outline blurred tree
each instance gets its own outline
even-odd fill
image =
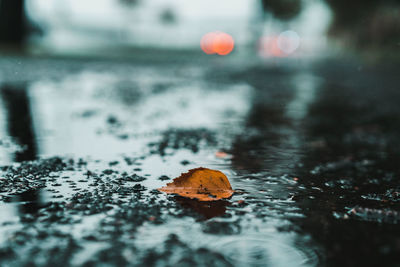
[[[141,0],[119,0],[121,3],[127,6],[136,6],[139,2]]]
[[[175,23],[177,19],[173,9],[171,8],[164,8],[160,15],[160,21],[164,24],[171,24]]]
[[[272,13],[276,18],[283,20],[287,20],[291,19],[300,13],[302,5],[301,4],[301,0],[261,0],[262,2],[262,6],[264,14],[268,12]]]
[[[336,37],[352,46],[365,47],[369,47],[374,46],[379,47],[383,46],[397,48],[400,43],[400,0],[324,0],[332,10],[333,20],[329,30],[330,35]],[[289,20],[300,14],[302,7],[302,0],[261,0],[262,8],[264,14],[272,14],[274,18],[281,20]]]
[[[26,31],[25,24],[25,19],[24,0],[0,0],[0,42],[5,43],[13,43],[15,44],[23,42],[25,35]]]
[[[325,0],[331,8],[333,15],[333,21],[329,30],[329,34],[355,45],[362,47],[378,46],[388,46],[397,47],[400,42],[400,0],[394,0],[379,1],[375,0],[354,0],[350,1],[344,0]]]
[[[332,31],[340,30],[341,28],[345,28],[349,26],[353,26],[355,24],[366,23],[366,19],[369,14],[381,3],[381,1],[371,0],[354,0],[350,1],[344,0],[325,0],[328,4],[333,12],[334,19],[331,30]]]

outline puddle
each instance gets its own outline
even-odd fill
[[[251,120],[254,91],[252,87],[244,83],[223,85],[204,82],[198,71],[196,79],[188,80],[181,76],[174,80],[164,73],[156,74],[145,69],[135,69],[135,75],[131,77],[129,70],[118,77],[105,73],[85,72],[58,80],[42,80],[34,81],[18,91],[24,97],[27,108],[21,116],[30,118],[28,125],[34,134],[19,137],[11,132],[20,145],[27,148],[24,155],[36,158],[56,155],[65,158],[65,165],[43,177],[43,188],[29,190],[11,197],[12,202],[1,204],[14,206],[13,218],[21,216],[23,222],[27,220],[26,214],[30,214],[29,220],[39,228],[45,226],[77,244],[82,244],[84,249],[76,252],[70,262],[80,264],[101,259],[103,251],[110,249],[110,238],[118,240],[127,247],[128,251],[116,253],[123,258],[132,253],[144,258],[153,249],[164,249],[164,243],[169,241],[172,233],[177,236],[185,250],[211,250],[232,264],[244,266],[272,265],[285,266],[297,263],[301,266],[313,266],[318,264],[313,253],[307,254],[298,247],[306,236],[279,232],[275,229],[290,225],[289,218],[302,216],[290,197],[296,184],[287,176],[277,176],[292,160],[299,147],[293,147],[291,153],[287,154],[285,141],[277,140],[273,147],[261,145],[260,149],[282,151],[272,154],[254,170],[248,167],[244,173],[240,163],[246,157],[234,149],[241,141],[235,140],[239,136],[247,136],[246,120]],[[162,194],[155,198],[151,198],[151,192],[167,183],[159,177],[174,178],[191,168],[200,166],[219,169],[229,177],[233,187],[244,193],[237,194],[222,205],[214,204],[205,207],[189,201],[169,198]],[[137,210],[131,210],[132,197],[137,198]],[[50,234],[50,245],[60,237]],[[132,212],[136,214],[131,228],[129,219]],[[159,85],[167,82],[174,85],[159,89]],[[33,235],[34,247],[42,242]],[[18,161],[16,151],[8,156]],[[244,152],[250,152],[255,147],[252,143]],[[255,124],[255,129],[262,132],[266,129]],[[13,110],[4,106],[7,114],[13,114]],[[160,206],[156,209],[152,208],[153,202]],[[68,250],[76,251],[71,243]],[[2,158],[3,165],[9,162]],[[262,154],[254,157],[262,159]]]
[[[12,266],[65,262],[74,265],[147,265],[172,266],[188,262],[193,265],[250,266],[324,266],[327,257],[343,259],[348,250],[357,252],[356,240],[347,246],[345,233],[362,240],[365,232],[372,231],[384,241],[372,240],[372,248],[392,254],[397,250],[383,250],[385,241],[393,249],[397,241],[391,237],[398,220],[396,181],[397,174],[396,153],[387,144],[397,145],[395,137],[389,142],[372,142],[386,120],[372,116],[366,119],[358,109],[373,102],[360,97],[360,103],[354,106],[343,93],[352,94],[352,90],[333,88],[311,69],[282,70],[260,67],[235,74],[237,69],[221,74],[222,68],[216,65],[212,75],[202,66],[192,66],[186,71],[186,66],[121,66],[109,72],[110,66],[91,66],[88,62],[87,69],[50,78],[38,77],[25,83],[0,84],[0,166],[0,251],[7,251],[0,264]],[[236,192],[230,200],[205,206],[160,193],[157,189],[189,169],[202,166],[225,172]],[[368,223],[385,223],[382,217],[385,212],[397,220],[391,220],[388,230],[380,230]],[[349,113],[368,124],[356,127]],[[383,178],[387,187],[381,192],[373,192],[380,183]],[[337,127],[326,127],[326,120],[338,122]],[[394,137],[397,131],[388,128]],[[378,113],[385,119],[388,113]],[[354,207],[355,214],[348,213]]]

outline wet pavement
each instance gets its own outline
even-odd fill
[[[399,72],[395,63],[366,63],[359,59],[298,60],[289,64],[284,58],[271,63],[235,57],[219,58],[177,54],[174,60],[157,59],[154,55],[131,60],[96,60],[3,56],[0,62],[0,265],[9,266],[353,266],[398,266],[400,262],[400,187],[399,180],[400,140]],[[155,190],[183,172],[200,166],[220,170],[226,174],[236,192],[231,199],[212,203],[204,203],[166,195]]]

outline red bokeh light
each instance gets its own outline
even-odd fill
[[[206,54],[210,54],[227,55],[232,52],[232,51],[234,47],[234,41],[231,35],[221,32],[212,32],[205,34],[202,38],[200,44],[201,48]]]

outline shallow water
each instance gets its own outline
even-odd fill
[[[34,263],[40,265],[65,261],[70,265],[93,264],[104,262],[114,265],[184,265],[188,263],[206,266],[208,258],[217,266],[316,266],[365,261],[349,260],[342,249],[348,249],[346,230],[352,229],[356,245],[362,230],[378,231],[382,225],[371,225],[359,215],[362,210],[351,208],[370,206],[379,209],[396,209],[393,198],[383,206],[360,201],[358,191],[364,195],[371,192],[371,182],[359,179],[363,172],[377,178],[389,176],[387,186],[395,189],[397,172],[389,166],[381,166],[377,174],[370,169],[383,158],[390,162],[398,156],[382,144],[398,133],[394,130],[383,136],[378,133],[385,122],[400,111],[389,101],[387,113],[378,108],[356,124],[346,111],[356,112],[372,102],[368,95],[359,95],[357,86],[370,90],[362,81],[355,86],[346,84],[346,78],[332,87],[332,71],[328,69],[325,73],[311,67],[289,69],[277,66],[229,67],[224,62],[160,64],[143,65],[126,62],[89,62],[81,65],[74,61],[10,58],[5,73],[21,63],[31,74],[22,77],[2,75],[0,100],[1,166],[12,165],[18,171],[2,168],[1,179],[11,179],[20,173],[24,176],[14,184],[5,186],[1,194],[1,251],[13,251],[0,259],[4,264],[15,265]],[[210,206],[154,193],[154,189],[163,186],[167,181],[158,179],[163,175],[173,178],[188,170],[200,166],[221,170],[227,175],[236,193],[230,200]],[[398,231],[396,222],[391,229],[378,233],[386,241],[388,261],[396,250],[391,234]],[[42,160],[54,156],[60,157],[64,164]],[[397,92],[389,91],[377,101],[385,101]],[[371,251],[381,246],[381,242],[370,240]],[[346,102],[346,93],[358,97],[356,102]],[[48,172],[31,171],[48,165],[52,166]],[[340,147],[342,135],[347,136],[348,146]],[[386,214],[381,213],[379,223],[385,223]],[[218,157],[218,151],[227,152],[226,157]],[[353,251],[356,256],[369,247]],[[59,251],[58,255],[49,256],[48,251]],[[337,237],[329,236],[331,231],[338,231]],[[386,253],[378,252],[378,258]]]

